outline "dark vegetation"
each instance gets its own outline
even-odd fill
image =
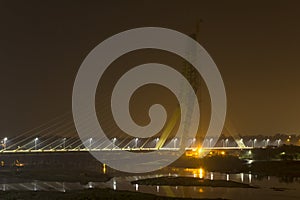
[[[227,173],[242,173],[240,172],[249,173],[265,176],[277,176],[286,178],[291,177],[300,177],[300,147],[291,145],[284,145],[280,147],[273,147],[271,146],[266,148],[256,149],[251,150],[251,155],[249,155],[248,150],[240,152],[239,156],[233,155],[228,155],[224,156],[220,155],[207,156],[201,159],[197,158],[186,157],[182,157],[172,164],[173,167],[191,168],[195,168],[204,167],[207,171]],[[253,162],[249,164],[249,160],[253,160]]]
[[[300,159],[300,146],[288,145],[283,145],[279,147],[268,146],[267,148],[253,149],[253,154],[252,158],[255,160],[274,160],[274,159],[286,161],[287,160],[295,160]]]

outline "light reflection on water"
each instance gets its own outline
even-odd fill
[[[234,174],[228,174],[212,172],[206,172],[203,168],[195,169],[181,169],[177,168],[172,170],[172,173],[166,173],[146,175],[136,176],[125,176],[115,177],[106,183],[94,182],[90,182],[84,186],[79,183],[53,182],[36,181],[25,183],[12,183],[0,185],[0,190],[4,191],[11,190],[49,191],[59,191],[64,192],[70,190],[78,190],[90,188],[110,188],[114,190],[122,190],[137,191],[159,195],[175,197],[202,198],[216,198],[239,199],[252,199],[256,198],[261,199],[261,198],[284,199],[300,199],[300,183],[296,182],[290,183],[282,182],[279,178],[275,177],[260,178],[251,174],[242,173]],[[185,176],[203,178],[213,180],[228,180],[246,183],[259,187],[259,189],[247,188],[222,188],[186,186],[145,186],[136,184],[132,186],[131,181],[141,179],[158,177],[161,176]],[[271,188],[287,189],[282,191],[276,191]]]

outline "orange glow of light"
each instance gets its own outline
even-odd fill
[[[186,150],[185,155],[185,156],[190,157],[194,157],[196,158],[201,157],[202,152],[203,154],[203,149],[200,147],[196,147],[198,148],[194,148],[190,150]]]
[[[198,154],[200,155],[203,151],[201,147],[199,148],[198,149]]]
[[[225,151],[221,151],[221,155],[225,155]]]
[[[198,171],[199,173],[199,178],[201,178],[202,179],[204,174],[203,171],[202,167],[201,169],[200,167]]]
[[[188,157],[194,157],[196,153],[193,151],[186,151],[185,155]]]
[[[199,193],[203,193],[204,191],[201,187],[199,190]]]
[[[24,163],[22,163],[18,160],[15,161],[15,166],[18,167],[23,167],[24,165]]]
[[[106,168],[106,164],[103,164],[103,174],[106,174],[106,170],[107,172]]]
[[[287,139],[287,142],[290,142],[290,139]]]
[[[193,168],[185,168],[184,171],[194,173],[192,174],[196,174],[197,170]]]
[[[198,177],[202,179],[203,179],[205,174],[205,170],[202,168],[197,168],[199,169],[193,168],[185,168],[184,171],[190,172],[192,173],[194,177]]]

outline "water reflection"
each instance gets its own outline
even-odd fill
[[[240,174],[241,178],[241,182],[244,182],[244,173],[242,173]]]
[[[199,170],[199,178],[201,178],[202,179],[204,175],[203,169],[201,167]]]
[[[37,191],[37,183],[35,181],[33,184],[33,191]]]
[[[138,191],[139,185],[137,184],[135,184],[135,191]]]
[[[116,190],[117,188],[117,183],[114,177],[113,180],[113,190]]]
[[[288,181],[292,181],[296,179],[288,179],[286,180],[283,178],[254,176],[250,173],[226,174],[214,172],[208,172],[203,168],[191,169],[178,169],[172,171],[172,174],[167,172],[165,173],[149,174],[141,176],[126,176],[114,177],[109,181],[104,183],[96,182],[90,182],[84,186],[79,183],[33,181],[26,183],[4,183],[0,186],[0,190],[5,191],[10,190],[53,191],[58,191],[65,192],[69,190],[80,190],[86,188],[106,188],[108,187],[114,190],[123,190],[136,191],[155,194],[157,195],[195,198],[199,198],[199,194],[201,193],[201,198],[218,198],[235,199],[239,196],[243,196],[245,200],[266,198],[271,196],[278,199],[291,199],[296,197],[300,197],[299,191],[300,191],[299,179],[295,182],[287,184]],[[260,187],[260,189],[245,188],[224,188],[202,187],[190,187],[178,186],[174,187],[164,186],[151,186],[137,185],[139,184],[132,185],[131,181],[140,179],[160,177],[161,176],[184,176],[195,177],[213,180],[228,180],[253,184]],[[270,188],[288,188],[288,190],[278,192]]]
[[[247,175],[249,176],[249,183],[253,182],[252,181],[252,174]]]
[[[204,179],[205,171],[203,168],[185,168],[184,171],[187,172],[192,173],[194,178],[198,177],[202,179],[203,177]]]
[[[283,176],[281,177],[280,177],[279,181],[285,183],[300,183],[300,179],[297,177]]]
[[[102,166],[102,170],[103,174],[106,174],[107,171],[106,164],[103,164]]]
[[[65,185],[64,181],[62,184],[62,192],[66,192]]]

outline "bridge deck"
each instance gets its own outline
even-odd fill
[[[20,150],[22,149],[16,150],[1,150],[0,153],[42,153],[61,152],[88,152],[92,151],[96,152],[107,151],[178,151],[181,149],[177,148],[158,148],[160,149],[154,148],[117,148],[93,149],[88,149],[84,148],[86,149],[51,149],[25,150]],[[242,150],[253,149],[253,147],[215,147],[207,148],[209,147],[205,147],[201,149],[206,151],[213,150]],[[198,149],[196,148],[186,148],[185,150],[195,151]]]

